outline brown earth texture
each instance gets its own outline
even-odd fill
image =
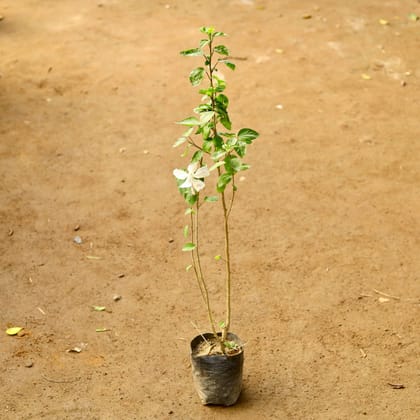
[[[0,9],[0,419],[416,419],[420,418],[420,19],[420,2],[413,0],[294,1],[288,0],[155,0],[3,0]],[[175,122],[191,115],[201,96],[188,82],[188,73],[201,62],[199,57],[181,57],[178,51],[197,46],[202,25],[212,25],[230,35],[224,40],[235,60],[236,71],[225,70],[233,130],[248,126],[261,133],[246,157],[252,169],[243,173],[232,213],[233,303],[233,330],[245,344],[244,388],[238,403],[230,408],[202,406],[193,388],[189,355],[189,342],[200,331],[208,331],[206,314],[192,273],[184,271],[190,256],[182,251],[185,204],[177,190],[172,170],[186,166],[180,150],[171,147],[183,130]],[[222,319],[224,287],[214,255],[220,249],[218,203],[209,203],[205,214],[211,231],[203,235],[203,261],[211,271],[210,289],[218,319]],[[5,334],[9,327],[23,327],[18,336]]]

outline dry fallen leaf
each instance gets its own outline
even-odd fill
[[[402,384],[400,384],[388,383],[389,386],[394,389],[403,389],[406,387]]]
[[[367,80],[371,80],[371,76],[367,74],[366,75],[365,73],[361,75],[362,79]]]
[[[11,327],[6,330],[6,334],[12,336],[16,335],[24,328],[20,327]]]
[[[380,303],[385,303],[390,301],[390,299],[382,297],[379,297],[378,300]]]
[[[381,25],[389,25],[389,21],[388,21],[384,19],[380,19],[379,22]]]
[[[94,331],[99,332],[105,332],[110,330],[107,328],[98,328]]]

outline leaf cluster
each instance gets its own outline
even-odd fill
[[[216,31],[213,27],[202,27],[199,31],[207,37],[200,40],[198,47],[181,51],[181,55],[191,57],[202,57],[204,65],[194,68],[189,75],[189,80],[192,86],[200,86],[199,92],[202,96],[202,101],[194,110],[195,115],[188,117],[177,123],[188,128],[174,144],[174,148],[185,144],[186,148],[183,156],[187,155],[191,149],[195,150],[191,157],[191,162],[211,162],[210,171],[217,170],[218,177],[216,187],[218,193],[223,193],[228,185],[232,184],[232,190],[236,191],[234,180],[237,173],[248,169],[249,165],[243,162],[248,147],[258,136],[258,132],[249,128],[243,128],[236,132],[232,130],[232,123],[228,112],[229,100],[225,93],[227,85],[219,70],[220,64],[231,70],[235,70],[236,66],[229,58],[229,49],[223,44],[216,44],[216,40],[228,36],[224,33]],[[180,187],[181,193],[188,204],[193,205],[196,201],[196,195]],[[206,79],[207,83],[206,87],[201,86]],[[224,127],[220,132],[219,127]]]

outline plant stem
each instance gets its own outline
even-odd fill
[[[196,207],[195,216],[191,218],[192,224],[191,228],[192,232],[192,239],[196,246],[192,253],[193,264],[194,270],[199,287],[207,309],[207,312],[213,334],[217,335],[216,329],[211,308],[208,290],[207,285],[204,278],[202,270],[201,262],[199,250],[199,200],[197,200]]]
[[[230,252],[229,223],[229,215],[232,207],[234,196],[234,187],[230,205],[228,210],[226,200],[225,191],[221,192],[222,203],[224,219],[225,250],[225,256],[226,278],[225,284],[226,302],[226,319],[222,331],[220,342],[223,353],[225,347],[224,345],[229,331],[231,319],[231,275]],[[214,91],[213,72],[215,71],[217,64],[213,66],[212,65],[213,52],[212,39],[210,39],[209,48],[210,54],[208,58],[208,71],[207,75],[209,79],[212,91],[211,98],[211,105],[213,110],[216,110],[216,94]],[[214,138],[218,137],[217,126],[217,122],[216,111],[215,113],[213,119],[213,127],[212,129]],[[219,177],[221,174],[221,170],[219,166],[218,171]]]

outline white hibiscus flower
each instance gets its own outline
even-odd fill
[[[176,169],[172,172],[177,179],[185,181],[178,187],[183,188],[191,188],[191,193],[195,194],[202,190],[205,186],[205,183],[201,179],[206,177],[210,175],[209,169],[205,166],[199,167],[199,162],[188,164],[187,171]]]

